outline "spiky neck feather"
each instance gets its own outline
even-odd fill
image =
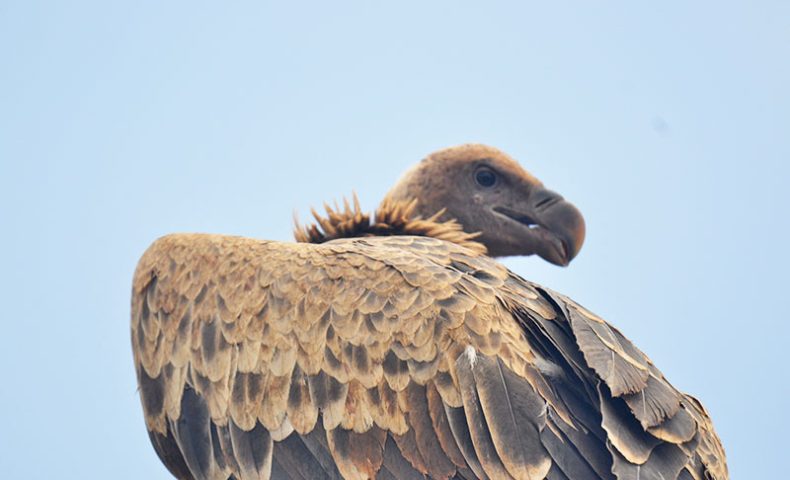
[[[297,219],[294,235],[297,242],[310,243],[323,243],[334,239],[379,236],[413,235],[431,237],[455,243],[481,254],[486,254],[486,246],[474,240],[481,234],[464,232],[462,225],[455,220],[440,221],[439,218],[445,213],[444,209],[425,219],[415,215],[417,200],[405,201],[383,201],[373,216],[362,212],[358,199],[353,195],[353,206],[344,198],[342,209],[336,203],[333,207],[325,203],[325,215],[320,214],[314,209],[310,210],[316,223],[301,226]]]

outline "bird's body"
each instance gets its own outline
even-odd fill
[[[320,230],[308,228],[301,238],[324,243],[284,243],[225,236],[192,234],[169,235],[155,242],[141,258],[134,277],[132,308],[132,343],[147,426],[157,453],[171,472],[179,479],[445,478],[538,479],[727,479],[725,456],[708,416],[698,401],[673,389],[657,368],[614,327],[567,298],[522,279],[485,254],[485,250],[455,224],[435,219],[408,221],[409,208],[388,203],[371,224],[355,210],[329,217]],[[545,255],[560,262],[572,258],[580,245],[570,235]],[[359,226],[375,225],[361,233]]]

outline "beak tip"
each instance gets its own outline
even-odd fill
[[[552,229],[554,234],[559,244],[555,246],[556,252],[555,258],[548,260],[552,263],[565,267],[569,265],[573,259],[577,256],[581,249],[585,240],[586,230],[585,222],[583,217],[577,208],[568,202],[563,202],[561,207],[556,210],[557,216]]]

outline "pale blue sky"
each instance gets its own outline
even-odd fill
[[[147,440],[135,387],[128,330],[130,280],[137,258],[154,238],[172,231],[203,231],[288,240],[294,209],[305,219],[308,207],[356,191],[371,210],[400,172],[432,150],[474,140],[504,148],[549,186],[576,203],[587,218],[588,239],[579,257],[565,270],[529,258],[506,261],[518,273],[572,296],[616,325],[645,350],[676,386],[700,397],[709,408],[728,451],[733,478],[775,478],[786,459],[789,383],[786,362],[790,330],[787,310],[790,147],[790,2],[705,1],[539,2],[387,2],[291,2],[287,8],[262,2],[52,2],[0,0],[0,301],[3,306],[0,357],[0,473],[3,478],[168,479]]]

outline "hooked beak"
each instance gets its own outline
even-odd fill
[[[530,231],[531,236],[537,240],[535,251],[540,257],[549,262],[561,266],[567,266],[580,250],[585,239],[585,225],[583,217],[577,208],[558,194],[543,187],[531,193],[527,205],[522,209],[516,210],[506,207],[496,206],[494,210],[526,226]]]

